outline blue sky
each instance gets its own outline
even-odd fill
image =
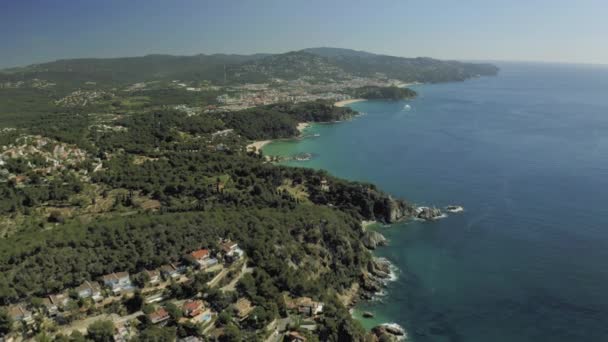
[[[0,67],[22,65],[64,58],[133,56],[155,53],[178,54],[280,52],[320,46],[342,47],[401,56],[427,56],[445,59],[555,61],[608,64],[608,0],[521,0],[498,1],[488,0],[378,0],[374,1],[344,0],[215,0],[0,0]]]

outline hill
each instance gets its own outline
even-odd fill
[[[303,51],[327,58],[330,63],[339,67],[346,72],[359,76],[372,76],[378,73],[382,73],[388,77],[398,79],[405,82],[426,82],[430,83],[454,81],[459,81],[478,76],[489,76],[497,74],[499,68],[490,64],[466,63],[455,61],[443,61],[426,57],[408,58],[374,54],[347,49],[329,48],[310,48]]]
[[[489,64],[478,64],[453,61],[443,61],[426,57],[412,58],[396,57],[346,49],[328,48],[312,48],[299,51],[276,54],[230,55],[224,54],[184,56],[158,55],[149,55],[140,57],[68,59],[0,71],[0,82],[14,82],[40,79],[65,85],[74,86],[88,82],[97,82],[101,84],[116,85],[145,81],[174,79],[196,81],[206,80],[218,84],[223,84],[226,76],[227,83],[267,82],[275,78],[290,80],[305,78],[318,80],[378,76],[396,79],[406,82],[435,82],[458,81],[481,75],[496,75],[498,68]]]

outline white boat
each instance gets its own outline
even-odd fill
[[[405,104],[403,108],[403,109],[407,111],[411,109],[411,106],[409,104]]]

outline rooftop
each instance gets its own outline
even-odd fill
[[[201,259],[209,256],[210,253],[208,249],[200,249],[190,253],[189,255],[195,259]]]

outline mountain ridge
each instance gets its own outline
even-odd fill
[[[411,58],[383,55],[348,49],[323,47],[305,49],[276,54],[265,54],[261,53],[248,55],[232,54],[198,54],[190,56],[179,56],[163,54],[155,54],[133,57],[64,59],[17,68],[0,70],[0,80],[13,81],[33,79],[45,79],[55,82],[71,82],[77,84],[84,81],[91,81],[123,84],[144,81],[178,79],[197,81],[207,80],[217,84],[251,82],[263,83],[275,78],[290,80],[306,77],[313,77],[322,80],[329,78],[368,77],[382,77],[396,79],[407,82],[435,82],[458,81],[482,75],[494,75],[499,71],[496,66],[484,63],[467,63],[455,61],[447,61],[424,57]]]

